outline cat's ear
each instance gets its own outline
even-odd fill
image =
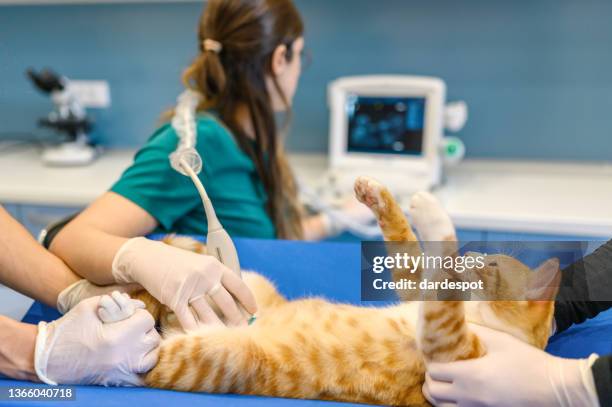
[[[559,260],[556,258],[551,258],[540,265],[531,273],[526,290],[526,299],[530,301],[549,301],[554,300],[558,292],[561,280],[561,276]]]

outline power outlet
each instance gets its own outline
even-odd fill
[[[69,84],[69,88],[76,96],[84,108],[109,108],[111,104],[111,99],[109,83],[107,81],[97,80],[70,80]]]

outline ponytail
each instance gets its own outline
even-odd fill
[[[183,72],[182,81],[185,87],[201,93],[206,100],[213,104],[217,96],[222,93],[226,85],[226,78],[224,69],[220,60],[219,52],[204,48],[200,54],[191,65]]]

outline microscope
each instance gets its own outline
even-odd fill
[[[40,91],[50,96],[55,109],[45,117],[37,121],[40,127],[51,129],[62,136],[62,142],[58,145],[46,146],[42,153],[42,159],[45,164],[51,166],[80,166],[89,164],[96,158],[97,150],[91,143],[88,134],[91,130],[93,125],[77,95],[70,87],[70,81],[66,78],[57,74],[49,69],[44,69],[38,72],[33,69],[27,69],[27,76]]]

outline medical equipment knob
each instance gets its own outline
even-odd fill
[[[442,142],[441,149],[441,153],[444,164],[449,165],[455,165],[459,163],[465,156],[466,150],[465,145],[462,140],[456,137],[452,136],[446,136]]]
[[[452,132],[457,132],[463,129],[468,119],[469,113],[467,104],[463,101],[459,101],[453,102],[447,104],[445,108],[444,115],[444,125],[446,129]]]

